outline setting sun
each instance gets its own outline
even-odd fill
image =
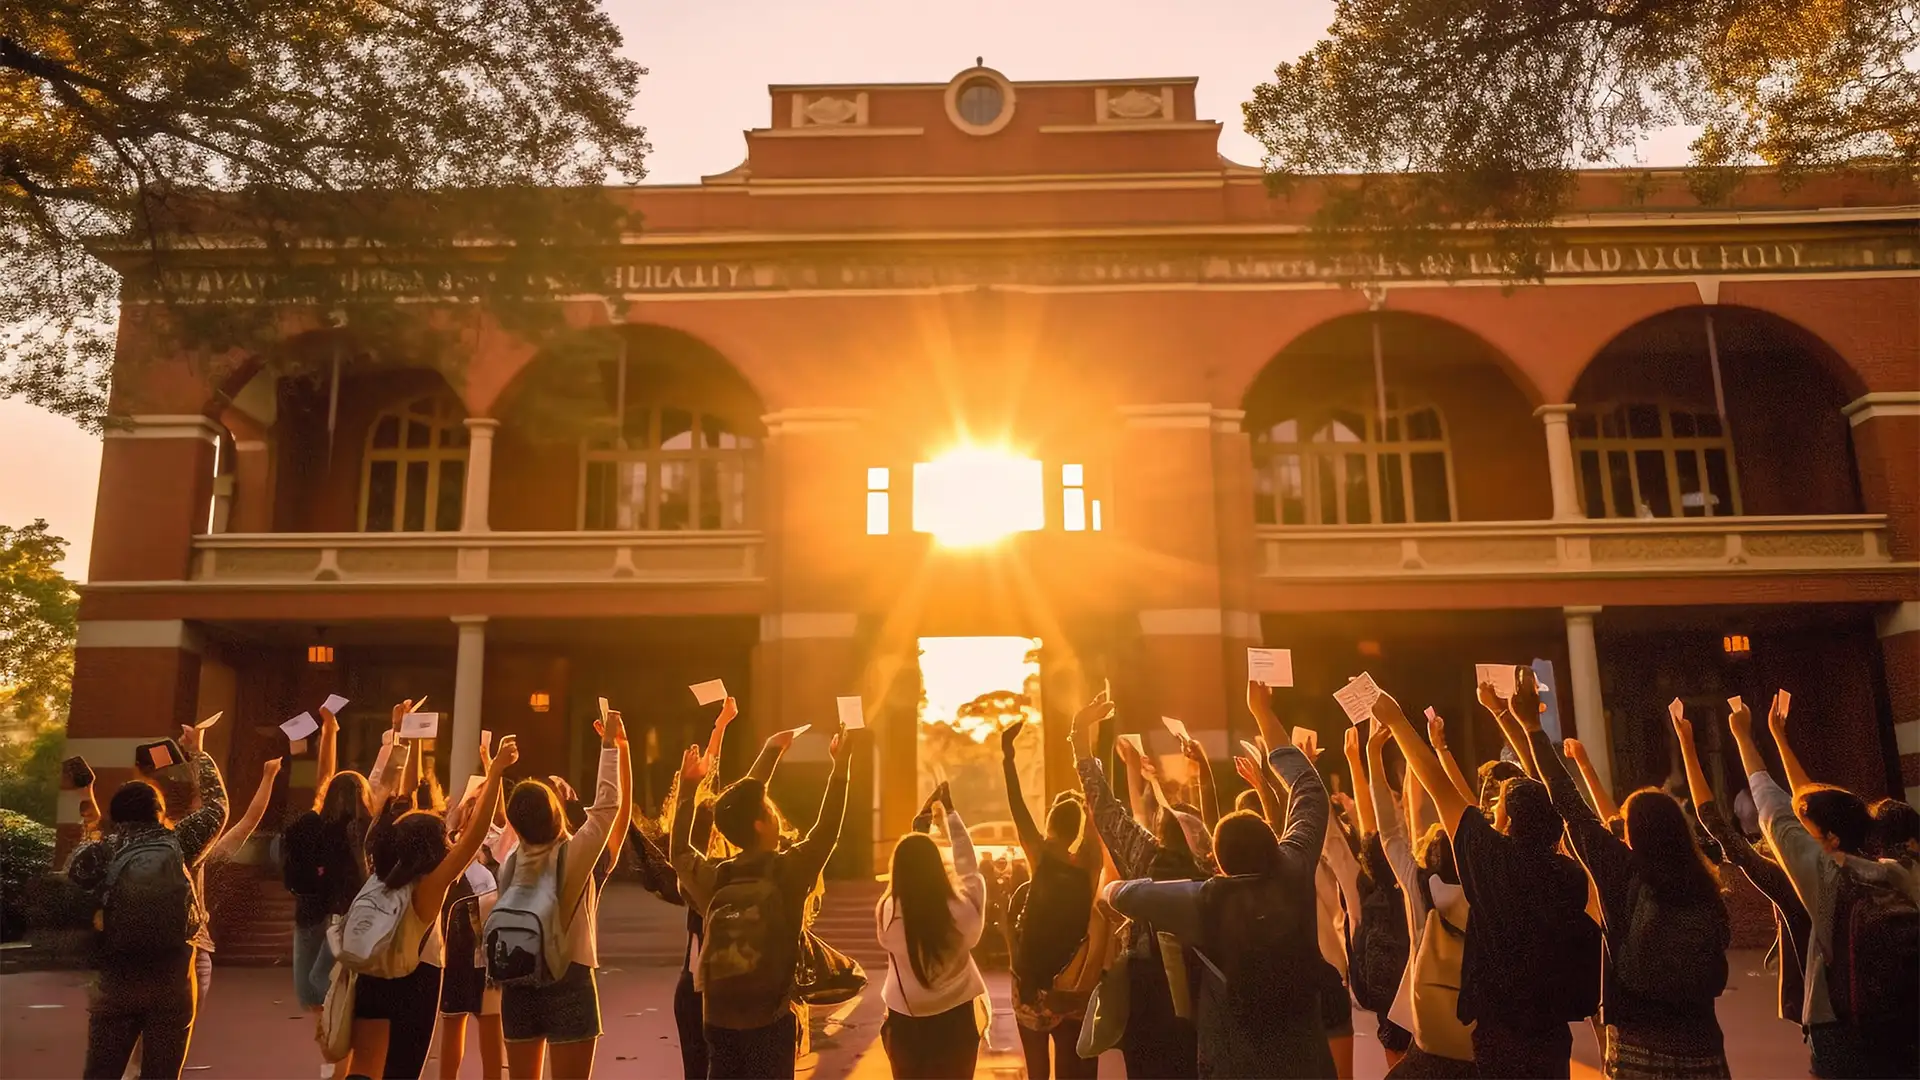
[[[1040,530],[1044,525],[1044,500],[1041,462],[1001,449],[966,445],[914,466],[913,530],[932,534],[941,546],[958,548],[984,546],[1017,532]]]

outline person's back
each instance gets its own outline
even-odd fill
[[[1200,888],[1203,935],[1199,943],[1207,974],[1201,978],[1197,1017],[1203,1074],[1215,1076],[1266,1075],[1330,1076],[1334,1065],[1320,1006],[1328,978],[1337,978],[1320,955],[1315,905],[1300,902],[1299,890],[1272,873],[1210,878]]]

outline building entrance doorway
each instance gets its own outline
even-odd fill
[[[1000,732],[1023,717],[1026,723],[1015,745],[1023,794],[1038,820],[1047,791],[1043,756],[1040,639],[1018,636],[974,636],[970,637],[923,637],[918,640],[922,691],[916,726],[916,803],[943,780],[949,783],[957,809],[985,854],[1003,858],[1017,847],[1002,774]]]

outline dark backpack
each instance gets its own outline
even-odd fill
[[[1710,1005],[1726,987],[1728,971],[1725,951],[1731,937],[1726,910],[1717,902],[1679,906],[1661,904],[1647,886],[1638,886],[1619,953],[1612,958],[1614,975],[1624,989],[1652,1001],[1675,1005]]]
[[[178,839],[172,831],[158,828],[127,839],[108,866],[101,895],[102,913],[101,955],[105,958],[125,959],[172,953],[183,949],[196,932],[193,887]]]
[[[331,882],[326,876],[324,833],[326,828],[317,814],[305,814],[290,824],[282,836],[283,862],[283,883],[289,892],[298,896],[318,897],[329,895]]]
[[[1041,857],[1032,878],[1017,888],[1010,902],[1012,931],[1012,963],[1021,1002],[1031,1004],[1040,991],[1047,989],[1072,960],[1085,941],[1094,897],[1092,880],[1086,871],[1049,853]]]
[[[1835,1015],[1852,1027],[1890,1028],[1910,1035],[1920,1011],[1920,910],[1895,884],[1867,879],[1843,864],[1835,897],[1826,984]]]
[[[1366,1010],[1378,1013],[1391,1008],[1411,953],[1411,939],[1406,917],[1405,898],[1393,875],[1377,836],[1369,837],[1365,851],[1370,886],[1363,893],[1360,912],[1349,943],[1349,980],[1355,1000]]]
[[[1202,954],[1225,981],[1228,1007],[1237,1025],[1265,1025],[1319,1001],[1324,981],[1321,969],[1332,970],[1321,956],[1310,920],[1302,921],[1299,912],[1290,911],[1284,888],[1264,874],[1209,877],[1202,886],[1200,899],[1203,937]]]
[[[773,872],[773,854],[764,852],[737,856],[721,864],[716,875],[717,886],[704,919],[704,938],[698,962],[703,992],[703,1010],[706,1023],[737,1030],[757,1028],[772,1023],[789,1007],[795,985],[799,954],[800,932],[797,916]]]

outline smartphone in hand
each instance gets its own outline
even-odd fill
[[[61,764],[62,786],[69,790],[83,790],[95,782],[95,774],[83,757],[77,755],[63,760]]]

